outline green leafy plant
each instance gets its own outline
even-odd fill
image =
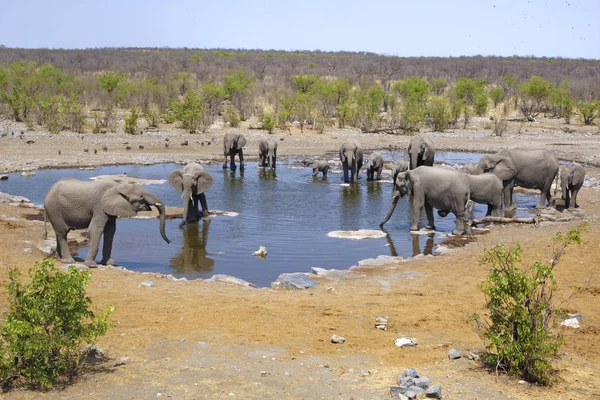
[[[600,101],[588,101],[590,102],[577,101],[577,107],[578,111],[582,118],[585,125],[591,125],[597,116],[600,110]]]
[[[239,113],[233,106],[227,106],[225,114],[226,118],[226,122],[229,122],[230,127],[234,127],[232,128],[238,127],[241,121]]]
[[[176,101],[172,103],[171,107],[175,120],[180,121],[181,127],[191,133],[195,133],[201,127],[203,114],[205,113],[205,104],[199,93],[193,90],[191,90],[185,93],[183,102]]]
[[[125,133],[132,134],[136,134],[137,132],[136,133],[137,128],[139,115],[138,111],[134,108],[133,107],[130,111],[129,115],[125,117]]]
[[[3,315],[3,322],[0,328],[0,380],[5,386],[20,378],[27,387],[48,389],[60,382],[70,381],[78,372],[81,360],[87,356],[86,352],[81,350],[83,345],[92,343],[99,337],[104,335],[109,328],[108,315],[115,310],[113,305],[97,316],[91,309],[91,299],[86,296],[85,287],[90,282],[91,274],[70,265],[67,273],[58,270],[50,258],[46,258],[30,269],[31,282],[22,283],[19,270],[9,269],[9,283],[7,287],[9,311]]]
[[[434,131],[443,132],[444,129],[447,128],[450,122],[451,115],[450,114],[450,108],[447,99],[439,96],[435,96],[430,99],[427,110],[429,116],[428,121],[429,125],[433,128]]]
[[[263,109],[260,114],[260,119],[262,123],[262,129],[266,130],[268,133],[272,133],[277,124],[277,120],[275,114],[272,110],[273,109]]]
[[[518,268],[522,251],[519,245],[511,247],[500,245],[485,250],[485,255],[481,261],[491,267],[488,277],[479,287],[486,296],[486,307],[489,313],[489,318],[483,318],[475,313],[470,318],[484,342],[487,350],[484,359],[488,365],[535,383],[546,385],[551,383],[551,357],[556,354],[563,342],[563,337],[555,330],[558,324],[557,317],[565,314],[558,306],[555,294],[557,286],[553,270],[569,245],[581,243],[581,234],[587,227],[583,224],[566,234],[558,233],[555,238],[556,247],[550,263],[536,262],[527,270]]]

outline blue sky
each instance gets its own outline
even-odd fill
[[[207,1],[179,0],[172,1],[158,0],[81,0],[77,1],[55,0],[2,0],[0,19],[0,44],[10,47],[39,48],[149,47],[239,48],[252,49],[347,51],[366,51],[397,56],[526,55],[555,57],[600,59],[600,0],[483,0],[477,1],[455,0],[382,0],[378,1],[338,0],[272,0],[252,1],[230,0]]]

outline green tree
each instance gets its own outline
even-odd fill
[[[556,88],[552,88],[550,95],[549,103],[553,110],[555,116],[561,118],[565,118],[565,123],[569,124],[572,116],[575,104],[571,96],[571,95],[567,80],[563,80],[560,85]]]
[[[175,120],[180,121],[181,127],[191,133],[196,133],[197,130],[203,130],[210,125],[209,113],[206,112],[206,105],[199,93],[193,90],[189,90],[184,97],[183,102],[175,101],[172,103],[171,107]]]
[[[246,69],[239,69],[224,77],[223,89],[225,90],[226,98],[229,99],[240,113],[240,117],[242,120],[246,120],[250,101],[250,95],[254,82],[253,78],[247,74]]]
[[[414,76],[405,80],[399,81],[393,84],[392,89],[400,95],[404,102],[416,102],[420,107],[425,107],[427,103],[430,90],[430,86],[426,79]]]
[[[317,74],[299,74],[301,75],[296,75],[292,77],[292,82],[294,90],[303,93],[308,93],[313,85],[317,84],[320,80],[320,76]]]
[[[577,107],[578,111],[582,118],[585,125],[592,125],[600,110],[600,101],[587,101],[589,102],[577,101]]]
[[[505,92],[504,91],[501,87],[494,87],[489,90],[489,96],[494,104],[494,108],[496,108],[499,103],[503,101]]]
[[[447,86],[447,84],[446,79],[437,77],[431,80],[431,85],[430,83],[432,95],[433,94],[439,96],[443,95],[444,92]]]
[[[546,102],[548,99],[553,88],[553,85],[544,79],[538,76],[532,76],[529,80],[519,85],[519,109],[525,118],[530,119],[535,118],[546,106]]]
[[[138,111],[134,108],[133,107],[130,111],[129,115],[125,117],[125,127],[124,129],[125,133],[132,134],[136,134],[137,132],[137,128],[139,115]]]
[[[9,296],[8,306],[9,310],[4,314],[0,330],[0,380],[6,385],[20,378],[27,387],[49,389],[62,379],[71,380],[77,373],[80,362],[88,354],[80,352],[83,345],[93,343],[99,337],[104,335],[109,327],[108,316],[115,308],[110,305],[102,314],[96,315],[91,309],[92,301],[86,294],[85,289],[92,275],[71,265],[67,272],[60,272],[48,257],[30,269],[31,282],[23,283],[19,271],[15,269],[8,269],[9,283],[6,288]]]
[[[104,89],[111,97],[115,91],[127,78],[126,74],[121,74],[114,72],[107,72],[97,78],[97,82],[99,86]]]
[[[448,100],[440,96],[433,96],[429,101],[427,108],[428,118],[428,122],[434,131],[443,132],[443,130],[447,128],[450,122],[451,115],[450,114],[450,108],[448,104]]]
[[[489,99],[484,90],[479,90],[475,92],[473,99],[473,106],[475,113],[479,116],[484,116],[487,112],[489,104]]]

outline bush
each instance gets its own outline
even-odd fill
[[[598,112],[600,109],[600,101],[590,101],[588,102],[578,101],[577,104],[578,111],[582,118],[585,125],[592,125],[594,119],[598,116]]]
[[[5,386],[20,378],[27,387],[47,389],[62,381],[69,381],[77,374],[80,363],[87,354],[82,354],[81,349],[84,344],[90,344],[106,333],[109,327],[108,317],[115,307],[110,305],[101,315],[95,315],[90,309],[91,299],[86,296],[85,287],[89,282],[92,274],[80,270],[74,266],[70,266],[68,272],[62,272],[57,269],[50,258],[46,258],[29,270],[31,281],[23,284],[20,279],[20,272],[14,268],[9,270],[9,283],[7,287],[9,311],[3,316],[3,323],[0,327],[0,380]]]
[[[125,133],[132,134],[136,134],[137,126],[138,122],[139,114],[135,108],[131,108],[129,116],[125,117]]]
[[[517,245],[510,248],[500,245],[486,250],[482,262],[491,266],[489,277],[479,286],[486,297],[486,307],[489,311],[489,321],[483,319],[477,314],[473,314],[469,319],[475,323],[480,337],[484,340],[486,347],[485,362],[496,369],[500,368],[512,375],[518,376],[528,381],[545,385],[551,383],[551,369],[550,358],[557,353],[563,341],[562,336],[554,331],[557,325],[557,317],[565,314],[558,308],[554,294],[557,287],[553,271],[567,247],[573,243],[579,244],[581,240],[580,236],[587,226],[583,224],[565,235],[561,233],[556,234],[555,241],[558,245],[549,264],[538,261],[527,271],[519,269],[517,265],[521,260],[521,248]]]
[[[269,134],[273,132],[274,128],[276,127],[277,121],[275,115],[272,111],[268,110],[263,110],[260,116],[262,124],[262,129],[266,130]]]
[[[442,131],[449,126],[451,116],[449,108],[448,103],[446,99],[438,96],[434,96],[436,97],[431,98],[429,102],[427,111],[429,116],[428,121],[429,125],[433,128],[434,131],[444,132]]]
[[[160,115],[158,107],[154,105],[149,105],[144,111],[144,117],[149,128],[157,128],[159,123]]]
[[[496,117],[498,118],[494,118],[493,125],[494,123],[493,131],[493,135],[501,137],[506,131],[508,127],[508,121],[505,119],[500,118]]]
[[[495,87],[491,89],[490,88],[489,94],[494,106],[495,109],[499,103],[504,99],[504,90],[500,87]]]
[[[205,111],[203,100],[199,94],[195,90],[190,90],[185,95],[183,103],[179,102],[174,102],[171,107],[175,120],[180,121],[181,127],[191,133],[195,133],[202,126],[203,115]]]
[[[238,127],[241,121],[239,113],[233,106],[228,106],[226,109],[226,122],[229,122],[230,127],[234,128]]]
[[[475,112],[478,116],[482,116],[486,114],[488,109],[489,101],[489,100],[486,94],[482,91],[479,91],[475,93],[473,100],[473,107]]]

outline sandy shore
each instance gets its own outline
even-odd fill
[[[512,225],[496,227],[467,246],[444,255],[373,268],[362,268],[343,275],[316,277],[318,287],[304,291],[256,289],[199,280],[191,281],[173,280],[160,275],[136,273],[109,267],[95,268],[88,291],[99,310],[114,303],[113,328],[97,343],[110,356],[104,370],[86,374],[67,389],[42,394],[19,390],[3,394],[3,398],[51,398],[128,399],[132,398],[243,399],[387,399],[398,374],[410,366],[431,377],[432,383],[442,385],[445,398],[475,399],[536,398],[591,398],[600,394],[600,361],[598,299],[600,284],[595,270],[600,263],[600,227],[595,223],[600,212],[600,190],[587,188],[580,192],[581,212],[570,222],[544,223],[541,227]],[[478,263],[484,247],[499,243],[522,243],[527,263],[551,258],[553,233],[575,227],[582,219],[590,222],[583,244],[569,249],[555,272],[567,309],[585,316],[580,329],[565,329],[565,343],[555,362],[558,380],[552,388],[540,388],[487,372],[465,357],[451,362],[447,357],[449,348],[481,352],[483,345],[465,318],[472,312],[483,312],[484,298],[476,286],[486,278],[487,267]],[[26,132],[20,140],[19,126],[2,122],[5,136],[0,138],[0,172],[46,168],[207,160],[221,161],[221,130],[195,136],[171,130],[133,136],[119,134],[87,135]],[[490,130],[473,130],[431,134],[438,150],[489,152],[508,147],[551,149],[561,158],[600,166],[598,128],[577,126],[574,133],[564,134],[552,120],[528,127],[519,134],[513,131],[500,138],[490,136]],[[35,245],[41,242],[43,224],[36,220],[37,210],[0,204],[0,283],[7,285],[7,268],[15,267],[25,271],[44,255]],[[274,134],[279,140],[279,156],[317,156],[336,151],[345,137],[357,137],[366,149],[405,149],[411,137],[363,134],[354,131]],[[257,156],[258,140],[266,134],[248,130],[247,159]],[[404,335],[418,339],[417,347],[397,348],[393,341]],[[390,317],[387,331],[373,327],[378,316]],[[329,341],[333,334],[345,337],[345,344],[334,344]],[[0,311],[7,310],[6,293],[0,292]],[[588,168],[588,174],[600,180],[599,170]],[[155,287],[139,286],[145,279],[155,282]],[[188,139],[188,146],[179,145]]]

